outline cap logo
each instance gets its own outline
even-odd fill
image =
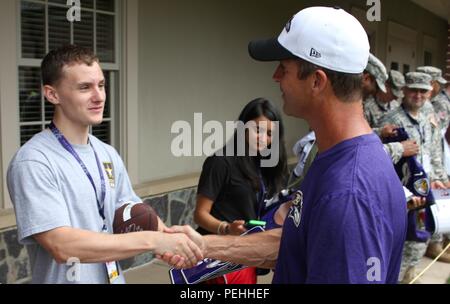
[[[292,24],[293,18],[294,20],[295,14],[287,23],[285,27],[285,28],[288,34],[290,32]]]
[[[312,47],[310,54],[311,57],[320,58],[322,57],[321,53],[316,50],[313,48]]]

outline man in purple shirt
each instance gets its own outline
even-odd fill
[[[392,164],[381,143],[364,118],[362,103],[361,78],[369,57],[369,42],[363,27],[353,16],[338,8],[312,7],[301,11],[290,20],[278,39],[251,42],[249,46],[250,56],[259,61],[281,61],[272,78],[281,86],[285,114],[306,120],[316,134],[319,153],[309,170],[301,187],[303,199],[293,204],[288,211],[283,228],[243,237],[206,236],[202,239],[183,228],[203,248],[204,256],[253,266],[275,268],[274,283],[359,283],[364,284],[387,283],[397,283],[406,231],[406,203],[403,190]],[[165,255],[165,260],[175,265],[178,258]]]
[[[363,135],[342,142],[319,154],[310,168],[301,189],[304,194],[303,203],[293,206],[284,224],[280,249],[274,279],[275,283],[397,283],[405,232],[405,198],[397,177],[392,171],[392,165],[375,135]]]

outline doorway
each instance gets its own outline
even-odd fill
[[[399,24],[393,22],[389,22],[386,68],[389,70],[396,70],[404,74],[415,70],[417,62],[417,35],[416,31]]]

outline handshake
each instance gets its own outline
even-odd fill
[[[196,266],[198,262],[203,260],[206,255],[206,243],[204,237],[197,232],[192,227],[185,225],[187,226],[180,226],[164,227],[159,237],[158,237],[153,251],[157,258],[168,264],[173,268],[180,269],[190,268]]]
[[[304,194],[300,191],[284,191],[265,202],[265,213],[261,221],[235,221],[227,225],[228,236],[222,236],[212,235],[202,236],[190,226],[175,226],[168,228],[163,225],[159,230],[164,232],[159,234],[162,239],[158,245],[153,248],[156,257],[176,269],[184,269],[193,267],[206,258],[263,268],[273,268],[277,260],[282,228],[285,219],[290,211],[292,206],[302,200]],[[255,232],[262,232],[245,238],[237,237],[246,234],[251,234]],[[217,230],[220,235],[222,223]],[[263,227],[265,229],[250,229],[252,228]]]
[[[122,233],[144,231],[151,233],[151,238],[145,237],[147,245],[145,249],[151,251],[159,259],[176,269],[186,269],[194,267],[207,258],[238,264],[263,268],[272,268],[277,259],[282,227],[284,221],[293,203],[302,199],[303,194],[299,191],[286,191],[266,201],[265,214],[260,221],[249,221],[237,220],[223,227],[223,222],[219,225],[218,234],[227,234],[228,236],[207,235],[203,237],[189,225],[167,227],[152,208],[143,203],[125,204],[116,211],[113,228],[115,233]],[[262,231],[255,236],[241,238],[240,236],[254,233]]]
[[[153,250],[157,258],[163,261],[176,269],[181,269],[192,268],[205,258],[209,258],[207,251],[210,238],[202,236],[191,227],[187,225],[183,226],[173,226],[169,228],[164,225],[161,225],[163,238],[161,245]],[[237,220],[227,225],[226,234],[238,236],[248,233],[252,231],[251,227],[263,225],[262,224],[266,222],[256,221],[252,221],[246,222],[242,220]],[[226,243],[218,242],[216,237],[216,242],[213,244],[217,244],[225,246]],[[223,226],[222,222],[218,229]]]

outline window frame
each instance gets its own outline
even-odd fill
[[[105,73],[110,73],[109,101],[110,111],[110,117],[103,120],[103,122],[110,122],[110,144],[119,150],[120,146],[120,139],[116,131],[117,125],[120,121],[116,114],[117,102],[120,102],[120,94],[121,90],[119,81],[121,70],[121,53],[120,46],[121,36],[120,30],[121,8],[119,0],[114,0],[115,12],[110,12],[96,9],[96,0],[93,8],[82,8],[81,17],[83,19],[83,12],[91,12],[93,16],[94,35],[93,39],[94,43],[93,48],[94,53],[97,53],[97,33],[96,29],[97,23],[97,13],[114,16],[114,62],[99,63]],[[22,67],[39,68],[41,63],[42,59],[26,58],[22,58],[22,20],[21,7],[23,2],[34,3],[44,5],[45,31],[44,35],[46,52],[49,52],[49,6],[70,9],[67,5],[49,2],[48,0],[16,0],[17,20],[16,24],[17,42],[17,75],[19,75],[19,69]],[[26,126],[36,126],[41,125],[42,129],[51,122],[45,119],[45,98],[41,93],[41,118],[39,121],[25,122],[21,122],[20,117],[20,111],[19,112],[18,122],[19,144],[21,141],[21,127]],[[74,37],[73,23],[70,27],[70,42],[73,43]],[[20,82],[18,78],[17,83],[17,93],[20,94]],[[18,95],[18,108],[20,109],[20,99]],[[89,131],[92,133],[92,126]]]

